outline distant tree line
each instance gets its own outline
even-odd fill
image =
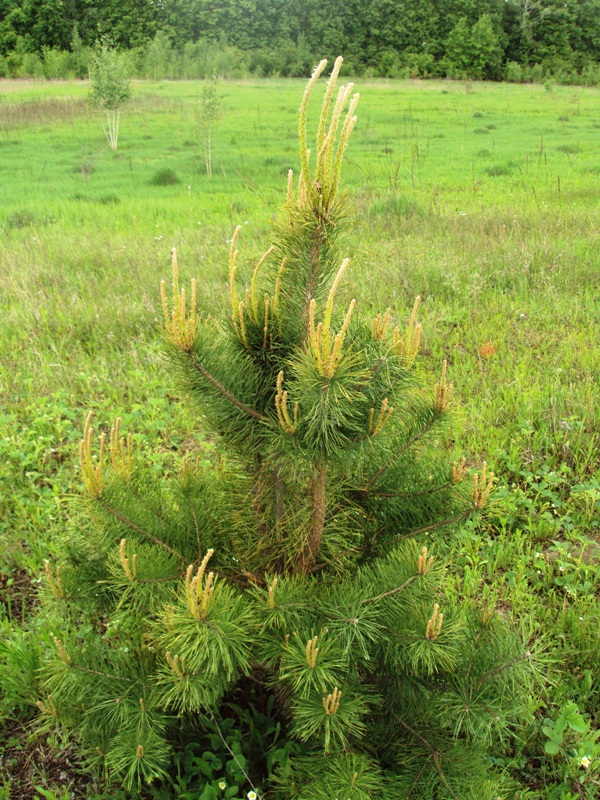
[[[307,76],[318,57],[345,54],[345,72],[393,77],[442,77],[482,79],[537,80],[549,77],[564,82],[597,83],[600,78],[600,0],[102,0],[0,0],[0,76],[86,77],[91,52],[98,41],[109,41],[129,53],[132,75],[155,78],[195,78],[217,74],[230,77],[260,75]]]

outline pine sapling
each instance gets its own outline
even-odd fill
[[[435,388],[422,384],[416,367],[421,335],[418,297],[409,315],[382,309],[372,320],[360,315],[360,300],[343,294],[351,262],[339,250],[340,232],[349,219],[347,198],[339,191],[343,158],[355,124],[359,98],[351,83],[336,87],[342,59],[337,59],[326,86],[313,142],[308,135],[309,99],[327,62],[321,61],[307,85],[299,116],[300,173],[288,175],[287,197],[269,246],[253,268],[246,288],[241,283],[241,227],[234,232],[229,257],[229,292],[222,321],[215,325],[196,310],[197,285],[181,288],[176,252],[172,252],[172,284],[161,286],[167,355],[187,394],[199,404],[218,441],[218,456],[207,466],[184,457],[178,477],[161,482],[140,463],[118,423],[96,443],[88,416],[79,457],[96,534],[73,544],[70,564],[46,566],[45,610],[54,637],[38,708],[48,723],[72,731],[89,762],[133,790],[173,774],[177,752],[200,741],[200,753],[215,734],[231,750],[223,731],[229,725],[244,731],[246,791],[262,797],[310,800],[428,798],[494,799],[503,793],[504,778],[486,755],[527,716],[527,694],[537,662],[532,650],[490,608],[476,609],[445,590],[441,552],[449,529],[485,509],[494,486],[488,469],[468,470],[465,459],[449,465],[440,434],[448,424],[453,391],[445,361]]]

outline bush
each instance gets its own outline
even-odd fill
[[[169,186],[181,183],[180,179],[172,168],[162,168],[154,174],[149,183],[154,186]]]
[[[45,78],[52,79],[67,79],[70,75],[71,58],[68,52],[52,48],[43,48],[43,73]]]
[[[164,79],[169,74],[172,60],[172,46],[169,38],[164,32],[159,31],[151,41],[146,45],[146,52],[144,70],[145,77],[155,80]]]
[[[524,75],[522,66],[518,63],[513,61],[508,61],[505,71],[505,81],[519,83],[523,82],[523,77]]]
[[[600,65],[590,64],[589,63],[584,67],[581,73],[581,84],[588,86],[596,86],[600,85]]]
[[[406,52],[402,54],[402,62],[409,71],[409,77],[415,78],[419,77],[426,78],[437,75],[437,70],[434,57],[431,53],[420,53]]]
[[[28,78],[41,79],[45,77],[43,63],[40,57],[34,53],[25,53],[19,68],[18,69],[18,76],[22,78]]]
[[[378,77],[385,77],[394,78],[398,77],[401,68],[400,59],[395,50],[387,50],[380,53],[375,68],[375,72]]]
[[[541,64],[535,64],[530,68],[529,72],[528,81],[536,83],[542,83],[544,79],[544,70]]]

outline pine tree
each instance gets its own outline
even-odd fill
[[[390,308],[371,320],[359,319],[354,298],[346,307],[337,300],[350,261],[339,254],[339,236],[348,218],[348,201],[339,191],[341,164],[354,126],[358,98],[351,83],[336,90],[338,58],[325,89],[314,147],[308,147],[308,100],[327,62],[320,63],[309,80],[299,112],[300,175],[289,173],[286,203],[273,232],[273,243],[254,268],[248,289],[241,290],[237,274],[240,227],[233,236],[229,262],[230,292],[227,315],[216,328],[197,315],[195,282],[189,295],[180,288],[177,259],[173,251],[172,298],[162,282],[167,354],[187,393],[198,402],[219,440],[218,455],[208,467],[185,458],[177,478],[157,484],[156,475],[136,462],[130,437],[121,436],[119,421],[95,446],[90,413],[81,445],[81,466],[96,534],[73,544],[68,565],[46,565],[46,606],[55,642],[44,668],[44,696],[38,704],[44,718],[71,731],[89,762],[136,792],[144,783],[165,781],[176,750],[231,726],[244,730],[246,787],[259,797],[352,800],[413,798],[498,798],[504,785],[486,755],[526,714],[527,693],[536,667],[532,653],[491,608],[471,608],[444,591],[443,565],[429,541],[483,508],[493,487],[485,466],[469,480],[465,461],[448,465],[440,441],[452,393],[444,365],[434,390],[423,384],[415,367],[421,331],[417,300],[406,325],[394,323]],[[258,710],[279,736],[258,735]]]

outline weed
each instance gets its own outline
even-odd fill
[[[580,145],[576,144],[563,144],[556,147],[557,151],[562,152],[569,155],[573,155],[581,153],[582,149]]]
[[[32,212],[27,210],[15,211],[6,219],[6,227],[9,229],[20,229],[35,225],[37,221],[36,215]]]
[[[149,181],[150,185],[159,186],[169,186],[181,183],[180,179],[174,170],[170,168],[164,168],[157,171]]]
[[[98,197],[97,202],[103,205],[112,205],[120,203],[121,201],[118,195],[114,194],[106,194]]]
[[[510,175],[512,172],[511,168],[507,165],[501,165],[497,164],[485,168],[484,172],[491,177],[496,177]]]
[[[377,217],[392,220],[398,218],[409,218],[415,216],[425,216],[419,205],[412,199],[405,195],[401,195],[397,193],[393,193],[373,203],[369,210],[369,218]]]

